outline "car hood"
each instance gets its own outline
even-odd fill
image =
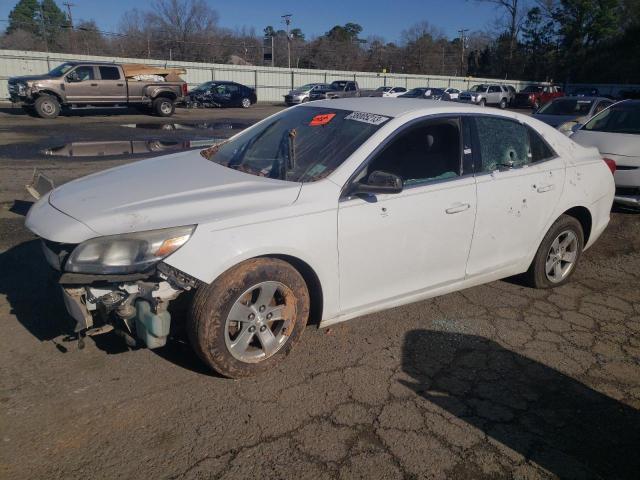
[[[301,184],[256,176],[225,167],[203,158],[198,151],[189,151],[140,161],[94,174],[68,183],[54,190],[49,197],[49,202],[54,208],[79,221],[100,235],[107,235],[209,222],[289,205],[295,201],[299,193]]]
[[[584,117],[580,116],[570,115],[560,115],[538,114],[533,114],[532,117],[554,127],[558,127],[566,122],[573,121],[580,122]]]
[[[9,82],[13,83],[14,82],[27,82],[32,81],[45,80],[55,78],[45,74],[46,75],[33,75],[23,76],[11,77],[9,78]]]
[[[587,147],[597,147],[601,154],[613,154],[628,157],[640,157],[640,135],[592,131],[580,129],[571,136],[572,140],[581,145]]]

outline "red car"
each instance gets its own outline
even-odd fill
[[[559,97],[566,96],[563,90],[560,86],[550,85],[529,85],[519,92],[516,95],[511,105],[514,107],[527,107],[536,109],[548,102]]]

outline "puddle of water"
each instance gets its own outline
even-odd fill
[[[150,140],[112,141],[85,141],[73,142],[58,146],[42,150],[41,153],[49,156],[70,157],[93,157],[135,155],[140,154],[185,150],[196,148],[204,148],[227,139],[225,138],[210,138],[202,140],[174,141]]]
[[[155,130],[173,131],[178,130],[241,130],[246,128],[249,126],[249,122],[245,123],[235,122],[201,122],[197,123],[148,123],[126,124],[120,125],[124,127]]]

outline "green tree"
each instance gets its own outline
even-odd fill
[[[9,21],[6,33],[10,34],[18,30],[22,30],[34,34],[39,34],[40,30],[39,20],[40,16],[40,6],[37,0],[20,0],[11,11],[9,14]]]

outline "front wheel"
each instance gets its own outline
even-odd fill
[[[481,99],[479,103],[479,106],[484,107],[486,106],[486,101],[485,99]]]
[[[34,107],[36,113],[42,118],[46,118],[51,119],[55,118],[59,115],[60,111],[60,104],[55,96],[48,95],[41,95],[35,100]]]
[[[566,215],[561,215],[551,227],[545,236],[526,275],[527,283],[536,288],[550,288],[560,286],[568,282],[574,271],[581,256],[584,243],[584,233],[580,222],[573,217]]]
[[[250,99],[245,97],[246,98],[242,98],[241,103],[241,107],[244,108],[249,108],[251,105],[251,101]]]
[[[159,116],[164,117],[168,117],[174,114],[175,109],[175,105],[174,101],[169,98],[163,97],[159,97],[161,98],[156,98],[153,102],[152,107],[154,112]]]
[[[232,378],[247,377],[271,369],[285,358],[303,333],[309,314],[309,294],[305,281],[295,268],[283,260],[271,258],[257,258],[243,262],[229,270],[211,284],[198,289],[194,297],[187,328],[190,341],[200,358],[210,367],[225,376]]]

